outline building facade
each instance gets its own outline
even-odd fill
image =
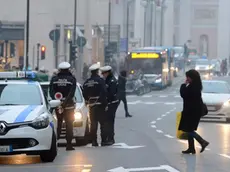
[[[40,60],[40,66],[43,66],[47,69],[52,69],[56,67],[57,61],[62,61],[68,59],[68,39],[72,39],[72,32],[67,31],[73,29],[74,17],[74,0],[34,0],[30,2],[30,22],[29,26],[30,30],[29,35],[29,61],[30,65],[34,67],[38,65],[36,64],[37,52],[37,44],[39,43],[46,47],[46,60]],[[26,5],[26,1],[6,0],[0,0],[0,20],[2,23],[2,28],[5,30],[13,29],[6,39],[6,34],[0,33],[0,42],[10,38],[9,42],[10,41],[21,40],[25,40],[25,35]],[[84,30],[88,43],[86,47],[90,48],[92,37],[92,25],[101,25],[108,24],[108,1],[104,0],[78,0],[77,17],[77,24],[80,29]],[[49,36],[50,30],[60,28],[60,38],[56,46],[53,41],[50,40]],[[25,55],[25,53],[16,54],[16,58],[20,58],[17,56]],[[19,33],[15,31],[17,29],[20,30],[24,30]],[[58,51],[55,53],[55,47],[58,47]],[[89,62],[88,56],[85,61]],[[24,53],[25,51],[25,45],[24,47]],[[20,47],[20,53],[22,50]]]

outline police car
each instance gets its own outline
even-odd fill
[[[89,138],[90,124],[90,120],[88,114],[88,109],[86,105],[85,106],[85,101],[82,94],[82,89],[80,84],[78,82],[77,85],[75,95],[76,106],[74,118],[75,116],[75,118],[73,122],[74,126],[73,131],[73,135],[76,142],[76,145],[80,146],[88,144]],[[49,95],[49,82],[42,82],[40,83],[45,95],[49,98],[47,99],[51,99]],[[65,138],[66,132],[65,123],[63,123],[62,132],[60,138],[63,139]]]
[[[18,72],[0,72],[0,141],[0,155],[26,154],[29,155],[40,155],[41,160],[44,162],[52,162],[55,158],[57,154],[56,128],[57,124],[55,119],[49,111],[50,107],[51,109],[60,105],[60,100],[52,100],[48,102],[46,98],[43,94],[43,92],[39,83],[35,81],[30,80],[35,77],[35,73],[26,71],[20,71]],[[24,79],[19,81],[18,78]],[[28,79],[30,79],[26,81],[25,77]]]

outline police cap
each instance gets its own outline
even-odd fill
[[[89,67],[90,72],[91,71],[94,71],[99,69],[100,67],[101,66],[97,63],[94,64]]]
[[[66,62],[61,62],[58,67],[60,69],[69,69],[71,67],[70,63]]]
[[[104,66],[100,68],[101,72],[104,73],[102,72],[107,72],[112,70],[112,67],[110,66]]]

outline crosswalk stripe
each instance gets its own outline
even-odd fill
[[[127,102],[128,105],[134,105],[139,104],[146,105],[150,105],[161,104],[170,105],[181,104],[184,102],[145,102],[139,101],[135,101],[133,102]]]

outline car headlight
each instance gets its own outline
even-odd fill
[[[75,120],[81,120],[82,118],[82,113],[78,112],[75,112],[74,117]]]
[[[32,121],[31,126],[36,129],[43,129],[48,127],[50,122],[49,117],[46,115],[42,115],[38,116],[35,120]]]
[[[195,70],[199,70],[199,67],[195,67]]]
[[[225,102],[224,101],[223,106],[229,106],[230,104],[230,100],[229,100]]]
[[[212,69],[213,67],[214,66],[209,66],[208,69]]]
[[[162,81],[162,79],[160,78],[158,79],[157,80],[156,78],[155,83],[161,83]]]

